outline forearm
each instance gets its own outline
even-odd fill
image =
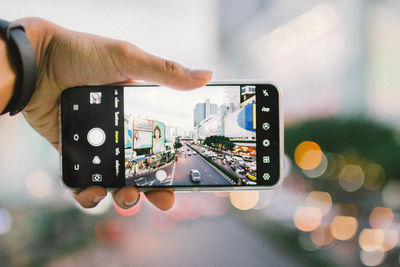
[[[11,64],[10,58],[8,54],[6,43],[2,37],[0,37],[0,112],[4,110],[6,106],[12,95],[15,82],[16,76],[15,70]]]

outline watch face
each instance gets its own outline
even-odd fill
[[[226,84],[222,85],[209,85],[200,89],[185,92],[157,86],[104,86],[67,89],[62,96],[62,165],[64,183],[71,188],[79,188],[96,185],[112,188],[128,185],[145,188],[154,187],[194,188],[269,187],[276,184],[280,178],[281,160],[281,149],[279,107],[279,92],[275,86],[267,84]]]

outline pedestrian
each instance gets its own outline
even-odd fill
[[[66,29],[39,18],[25,18],[10,23],[0,19],[0,110],[3,114],[8,113],[15,114],[21,111],[26,120],[33,128],[53,145],[55,149],[59,150],[59,124],[58,117],[60,97],[63,90],[70,87],[86,85],[96,85],[143,80],[182,90],[197,88],[206,84],[211,78],[211,72],[203,70],[192,70],[184,67],[177,63],[154,56],[127,42],[110,39]],[[94,207],[106,196],[107,192],[105,188],[98,186],[92,186],[82,190],[73,192],[73,196],[78,203],[86,208]],[[140,194],[136,187],[127,186],[113,192],[114,201],[122,208],[130,208],[138,202]],[[170,190],[157,190],[144,193],[149,200],[160,209],[168,209],[174,204],[174,193]]]

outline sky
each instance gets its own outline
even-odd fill
[[[207,98],[211,101],[209,102],[221,106],[224,102],[224,90],[227,86],[218,86],[206,87],[208,86],[197,89],[188,91],[177,90],[164,87],[125,87],[124,92],[124,113],[129,114],[140,115],[147,118],[162,121],[168,126],[183,128],[190,131],[193,127],[194,109],[197,103],[204,103]],[[233,87],[231,86],[233,90],[239,90],[239,86]]]

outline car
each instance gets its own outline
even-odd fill
[[[235,173],[240,174],[244,173],[244,169],[240,167],[238,167],[235,169]]]
[[[242,155],[242,158],[246,160],[252,160],[252,156],[248,155]]]
[[[246,181],[246,184],[249,185],[256,185],[258,184],[254,181]]]
[[[190,156],[193,154],[189,151],[188,153],[187,151],[187,155]]]
[[[248,172],[246,175],[248,178],[249,179],[253,181],[256,181],[256,173],[254,172]]]
[[[195,155],[198,153],[195,151],[193,151],[192,154]]]
[[[193,182],[200,182],[201,178],[200,172],[196,169],[192,169],[190,172],[190,177]]]

